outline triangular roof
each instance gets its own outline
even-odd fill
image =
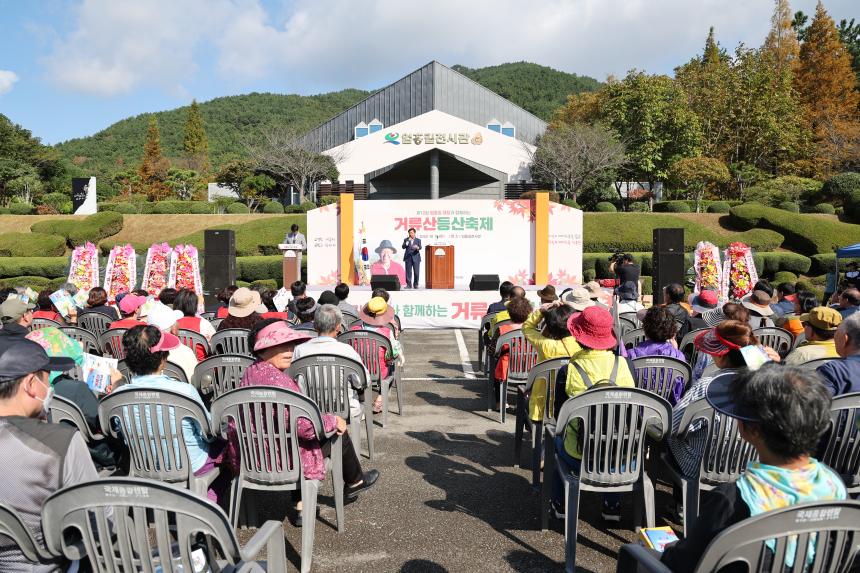
[[[546,130],[546,123],[538,117],[458,72],[436,61],[433,61],[383,88],[309,132],[306,136],[309,147],[317,151],[324,151],[344,144],[354,139],[354,127],[361,122],[368,123],[376,117],[386,126],[397,124],[433,110],[437,110],[484,127],[492,119],[509,123],[516,127],[516,138],[531,143]]]

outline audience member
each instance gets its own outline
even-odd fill
[[[195,332],[205,337],[208,342],[215,333],[215,329],[207,319],[197,316],[199,297],[195,292],[189,289],[180,289],[175,298],[173,307],[175,311],[183,314],[176,322],[177,334],[179,329]],[[207,358],[206,347],[202,344],[196,344],[194,350],[197,362],[199,362]]]
[[[775,320],[776,325],[792,333],[796,339],[798,335],[804,332],[804,326],[800,319],[801,315],[808,313],[814,308],[819,306],[815,293],[808,291],[801,291],[794,296],[793,308],[792,312],[784,314]]]
[[[562,295],[561,299],[565,305],[571,307],[573,316],[581,312],[586,308],[599,304],[591,298],[591,293],[583,287],[578,286],[567,290],[565,294]]]
[[[788,355],[785,361],[787,365],[798,365],[819,358],[834,358],[838,356],[835,346],[834,336],[843,319],[837,310],[827,307],[819,306],[812,309],[809,313],[803,315],[799,318],[804,325],[806,341]]]
[[[844,319],[860,310],[860,291],[856,288],[846,288],[841,294],[839,301],[839,311],[843,318]]]
[[[660,559],[675,573],[693,572],[710,542],[725,529],[746,519],[773,510],[810,502],[844,500],[847,496],[846,489],[840,478],[833,470],[811,457],[830,422],[830,398],[815,373],[794,367],[766,364],[755,372],[744,371],[736,377],[717,381],[708,388],[707,400],[720,415],[737,419],[739,434],[757,450],[758,460],[748,462],[745,470],[736,481],[719,486],[707,496],[703,496],[698,520],[684,538],[665,549]],[[811,559],[816,541],[810,537],[808,549],[789,546],[785,556],[785,565],[796,570],[804,569],[793,563],[798,549]],[[783,564],[771,565],[765,564],[763,570],[784,570]],[[773,554],[766,556],[773,561]]]
[[[374,288],[371,292],[371,298],[378,297],[382,297],[387,304],[390,299],[390,295],[386,289],[380,287]]]
[[[510,319],[510,316],[507,310],[512,299],[517,298],[521,298],[525,299],[526,295],[526,290],[519,286],[513,286],[511,293],[511,298],[508,302],[505,309],[495,314],[490,323],[488,334],[488,338],[491,339],[495,336],[497,326],[499,322]]]
[[[297,280],[290,285],[290,289],[292,297],[288,304],[288,310],[294,314],[298,315],[296,304],[298,300],[305,298],[307,285],[302,280]]]
[[[193,385],[181,383],[162,373],[171,352],[184,346],[176,336],[156,326],[135,326],[123,335],[123,346],[126,352],[125,362],[132,374],[131,382],[117,388],[113,393],[146,390],[167,390],[179,393],[199,404],[208,413],[198,391]],[[184,418],[181,422],[183,440],[186,448],[191,470],[195,476],[207,474],[223,460],[224,443],[217,439],[207,440],[206,429],[190,418]],[[222,473],[209,488],[208,495],[210,500],[218,502],[222,497],[229,478],[226,471]],[[163,311],[153,309],[148,318],[159,317]],[[140,414],[135,407],[132,414],[136,419],[136,423],[140,424]],[[175,312],[162,304],[164,311]],[[172,412],[170,418],[171,423],[175,422]],[[178,460],[180,452],[175,452]],[[174,443],[174,448],[179,446]]]
[[[569,357],[582,350],[567,327],[568,318],[595,304],[588,298],[588,292],[580,286],[570,292],[571,302],[563,303],[559,301],[543,305],[537,310],[531,313],[521,327],[523,334],[536,350],[538,362],[555,358]],[[534,382],[529,399],[529,418],[534,421],[542,421],[544,416],[547,382],[546,378],[537,378]]]
[[[514,330],[520,330],[532,311],[531,303],[524,298],[513,298],[506,307],[510,317],[510,322],[501,325],[496,329],[496,333],[492,340],[492,345],[489,347],[495,351],[498,339],[503,335]],[[496,389],[496,396],[498,396],[498,390],[501,382],[507,380],[510,355],[510,348],[508,344],[504,344],[495,354],[494,385]],[[503,396],[502,399],[507,398]]]
[[[156,303],[148,313],[147,320],[148,325],[157,327],[161,331],[176,337],[179,329],[178,322],[184,315],[180,310],[174,310],[160,303]],[[182,344],[177,347],[169,349],[167,359],[172,363],[182,368],[189,382],[192,380],[195,369],[198,363],[197,356],[194,350]]]
[[[319,306],[313,298],[307,296],[297,300],[295,306],[295,311],[301,326],[302,325],[312,325],[314,319],[315,313]]]
[[[46,498],[61,488],[99,478],[85,442],[79,432],[68,425],[45,423],[53,392],[49,382],[49,373],[66,371],[74,367],[74,361],[68,358],[50,358],[39,344],[22,338],[0,349],[0,467],[4,467],[4,477],[0,482],[0,500],[19,515],[40,546],[45,547],[42,525],[42,508]],[[45,571],[66,570],[69,564],[65,562],[42,568],[34,566],[16,545],[6,542],[0,548],[0,571]]]
[[[314,329],[318,334],[318,338],[313,338],[297,346],[294,351],[293,360],[297,360],[303,357],[324,354],[345,357],[362,364],[361,356],[348,344],[336,340],[337,336],[343,331],[343,314],[334,304],[322,304],[316,312],[314,320]],[[357,392],[363,396],[365,388],[352,385],[350,393],[350,416],[361,416],[361,407]],[[365,367],[365,378],[370,384],[370,375]]]
[[[602,288],[600,284],[596,281],[591,281],[582,286],[589,291],[592,300],[597,304],[605,308],[609,308],[611,298],[608,292]]]
[[[0,305],[8,299],[9,295],[13,294],[18,295],[17,290],[13,288],[6,288],[4,289],[0,289]]]
[[[25,337],[28,332],[33,320],[33,311],[36,307],[34,303],[26,302],[17,297],[10,297],[0,305],[0,321],[2,321],[2,329],[0,329],[0,353],[9,344]]]
[[[834,339],[836,350],[841,359],[831,361],[821,366],[817,369],[831,395],[836,396],[849,393],[860,392],[860,313],[855,313],[842,321],[837,329]]]
[[[487,312],[487,314],[492,314],[500,312],[506,309],[506,306],[511,297],[511,294],[514,287],[513,283],[509,281],[504,281],[499,285],[500,300],[489,305]]]
[[[177,289],[168,287],[161,290],[158,296],[158,300],[163,304],[168,307],[172,308],[175,301],[176,296],[178,292]]]
[[[542,289],[538,290],[537,292],[541,305],[554,302],[559,298],[556,292],[555,286],[551,285],[547,285]]]
[[[389,325],[394,321],[394,311],[382,297],[373,296],[359,311],[360,324],[353,325],[350,330],[367,330],[379,333],[389,339],[391,350],[379,347],[379,366],[380,378],[388,377],[390,370],[395,367],[394,362],[402,353],[402,346],[395,336]],[[380,413],[382,409],[382,395],[376,397],[373,407],[373,413]]]
[[[260,290],[261,303],[266,307],[267,311],[261,315],[263,319],[275,318],[281,320],[291,321],[293,317],[290,312],[285,309],[282,311],[278,311],[274,301],[274,299],[278,291],[271,289]]]
[[[228,314],[230,299],[239,287],[235,285],[230,285],[218,291],[217,295],[216,295],[220,305],[216,311],[216,318],[226,318]]]
[[[712,326],[705,320],[705,316],[719,310],[719,297],[716,291],[709,289],[703,289],[697,294],[690,297],[691,314],[689,318],[680,329],[676,337],[679,341],[689,332]]]
[[[93,287],[88,293],[87,306],[78,312],[78,318],[85,314],[96,312],[106,315],[113,321],[118,321],[120,317],[115,307],[108,305],[108,298],[106,290],[100,287]]]
[[[679,283],[670,283],[664,287],[663,292],[664,307],[671,313],[676,322],[683,324],[689,317],[693,308],[684,300],[686,295],[684,286]]]
[[[653,306],[646,311],[642,324],[647,339],[635,347],[627,351],[627,357],[632,360],[639,358],[651,356],[665,356],[678,359],[686,362],[684,354],[679,350],[674,342],[678,325],[674,315],[665,307]],[[679,400],[684,389],[684,381],[682,377],[678,377],[673,387],[670,403],[675,404]]]
[[[146,290],[142,289],[135,289],[131,291],[131,295],[132,294],[146,298],[150,295],[149,294]]]
[[[120,301],[118,305],[120,313],[122,317],[120,320],[112,322],[109,327],[111,329],[119,329],[123,328],[127,329],[146,324],[144,321],[140,320],[141,307],[147,302],[147,298],[132,294],[126,294]]]
[[[349,285],[341,282],[336,286],[334,291],[339,301],[337,305],[341,310],[341,311],[350,313],[354,315],[357,313],[358,309],[356,306],[349,303],[347,301],[350,291]]]
[[[73,297],[77,294],[79,289],[75,284],[71,282],[63,283],[62,289],[71,296]]]
[[[596,305],[583,310],[579,315],[570,318],[568,324],[569,332],[583,349],[571,356],[571,363],[559,371],[556,383],[564,386],[556,388],[556,406],[566,397],[574,397],[605,381],[612,385],[622,387],[634,387],[635,383],[626,360],[616,355],[613,351],[619,344],[613,332],[614,320],[609,311]],[[580,422],[574,419],[565,431],[563,437],[556,438],[555,447],[557,453],[578,473],[582,456],[582,446],[578,438]],[[617,522],[621,519],[620,494],[606,494],[603,499],[602,515],[605,520]],[[558,476],[553,475],[553,510],[559,518],[564,514],[563,503],[563,488]]]
[[[619,314],[628,313],[634,313],[644,308],[644,306],[638,300],[638,287],[634,287],[633,284],[628,282],[620,285],[616,288],[616,294],[618,297],[617,311]]]
[[[218,331],[227,329],[236,328],[250,329],[256,323],[264,319],[260,316],[268,311],[261,301],[260,294],[245,287],[241,287],[236,290],[229,300],[228,316],[222,320],[217,329]]]
[[[639,297],[639,289],[640,267],[635,264],[634,257],[627,252],[620,257],[620,264],[612,262],[609,269],[617,278],[617,284],[616,293],[621,301],[637,301]],[[632,312],[634,312],[639,309],[633,309]]]
[[[44,319],[51,320],[60,324],[61,325],[65,325],[66,323],[62,315],[58,312],[56,307],[50,297],[52,293],[51,289],[46,289],[39,292],[36,304],[37,308],[33,314],[33,319]]]
[[[771,296],[766,290],[756,290],[740,303],[750,312],[750,323],[753,328],[772,325],[772,319],[774,312],[770,305],[771,300]]]
[[[307,333],[291,329],[283,320],[269,319],[255,324],[249,335],[249,345],[253,350],[256,361],[245,370],[239,387],[273,386],[283,388],[298,393],[303,393],[297,383],[286,373],[292,362],[296,345],[311,339]],[[372,487],[379,477],[378,469],[363,472],[359,460],[349,436],[347,420],[331,414],[323,414],[324,432],[329,433],[335,430],[341,438],[345,500],[354,500],[362,491]],[[302,472],[305,479],[324,480],[326,476],[325,458],[329,453],[331,441],[320,442],[311,423],[306,418],[299,418],[297,423]],[[238,440],[235,431],[230,431],[229,458],[235,472],[241,465]],[[291,523],[301,525],[300,490],[292,495],[296,503],[297,515],[292,518]]]
[[[845,283],[852,288],[856,289],[860,288],[860,270],[858,270],[858,265],[855,261],[850,261],[846,266],[847,268],[845,274]]]
[[[784,282],[779,284],[776,291],[777,297],[777,302],[771,305],[776,317],[787,315],[794,312],[795,304],[797,297],[795,284],[790,282]]]

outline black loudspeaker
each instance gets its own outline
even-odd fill
[[[387,291],[399,291],[401,286],[398,277],[395,275],[371,275],[371,287],[374,289],[379,288],[383,288]]]
[[[204,250],[206,255],[227,255],[235,257],[235,232],[232,230],[206,230],[204,233]]]
[[[670,283],[684,284],[685,275],[684,246],[684,228],[655,228],[653,232],[653,250],[652,261],[653,265],[652,282],[653,304],[663,304],[663,288]]]
[[[235,251],[235,233],[231,230],[205,230],[204,236],[203,278],[204,290],[207,294],[205,302],[207,308],[217,304],[214,300],[214,295],[220,290],[230,285],[235,284],[237,275]]]
[[[476,274],[472,276],[469,287],[471,291],[489,291],[498,290],[500,285],[500,278],[498,274]]]

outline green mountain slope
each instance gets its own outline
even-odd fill
[[[543,119],[548,120],[556,109],[564,105],[569,94],[587,91],[596,91],[602,84],[591,77],[562,72],[545,66],[527,62],[517,62],[473,69],[458,65],[453,66],[453,69],[486,87]]]

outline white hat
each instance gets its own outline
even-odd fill
[[[185,316],[180,310],[174,310],[161,303],[156,303],[149,311],[147,317],[147,324],[154,326],[163,331],[167,331],[173,327],[181,317]]]

